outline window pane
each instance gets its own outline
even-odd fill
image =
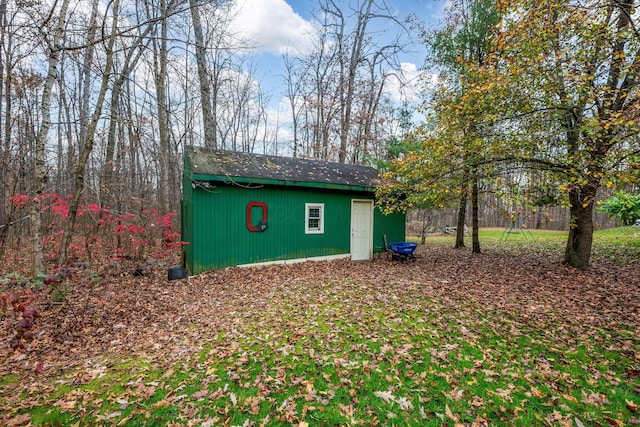
[[[305,203],[305,233],[310,234],[324,234],[324,204],[320,203]]]

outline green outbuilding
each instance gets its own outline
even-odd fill
[[[374,251],[384,249],[383,236],[387,236],[388,241],[405,241],[405,215],[401,213],[383,215],[375,205],[375,189],[379,174],[374,168],[303,159],[251,154],[200,147],[186,147],[184,159],[182,218],[182,239],[187,243],[184,247],[184,264],[190,274],[227,267],[267,263],[284,263],[311,260],[323,260],[347,257],[358,261],[371,260]]]

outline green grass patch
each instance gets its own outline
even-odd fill
[[[30,413],[33,425],[106,424],[156,425],[194,420],[229,425],[288,425],[306,422],[310,425],[438,425],[469,424],[486,420],[492,425],[552,425],[577,419],[586,425],[608,418],[626,422],[633,416],[628,403],[638,399],[634,389],[639,383],[625,380],[626,370],[632,361],[609,349],[609,343],[590,339],[573,343],[554,341],[552,332],[523,328],[508,317],[488,318],[475,307],[450,307],[439,301],[412,296],[412,308],[399,312],[381,304],[361,313],[350,305],[359,295],[357,285],[334,282],[332,294],[317,294],[311,311],[297,301],[284,301],[263,314],[260,321],[247,323],[243,329],[227,335],[217,344],[169,365],[147,359],[113,360],[103,374],[81,385],[72,383],[79,373],[68,373],[64,384],[54,383],[49,398],[23,412]]]
[[[527,251],[535,253],[555,253],[560,260],[567,242],[568,231],[536,230],[525,229],[510,231],[506,229],[491,228],[485,229],[479,229],[479,236],[481,248],[485,248],[498,252],[518,252]],[[592,258],[599,261],[610,262],[620,265],[636,262],[640,259],[640,227],[625,226],[616,228],[595,231],[593,238]],[[452,246],[455,242],[455,234],[442,235],[438,234],[427,237],[426,244],[434,246]],[[406,240],[420,242],[420,237],[410,236]],[[465,240],[470,247],[471,236],[465,234]]]
[[[618,264],[626,264],[640,261],[640,227],[627,226],[611,229],[595,231],[594,236],[593,255],[594,257]]]

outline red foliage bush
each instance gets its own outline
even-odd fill
[[[156,209],[145,209],[137,213],[120,213],[108,207],[102,207],[93,203],[79,206],[73,239],[70,248],[71,255],[79,259],[91,259],[95,253],[109,253],[114,257],[141,260],[146,257],[163,258],[183,244],[180,240],[180,233],[176,232],[174,222],[176,212],[162,214]],[[64,224],[69,215],[69,204],[71,197],[47,193],[31,201],[27,195],[12,196],[9,200],[16,209],[28,209],[31,203],[39,203],[43,214],[45,252],[49,259],[54,259],[60,247]]]

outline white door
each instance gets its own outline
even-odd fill
[[[351,259],[356,261],[367,260],[371,259],[373,247],[373,200],[352,200],[351,213]]]

